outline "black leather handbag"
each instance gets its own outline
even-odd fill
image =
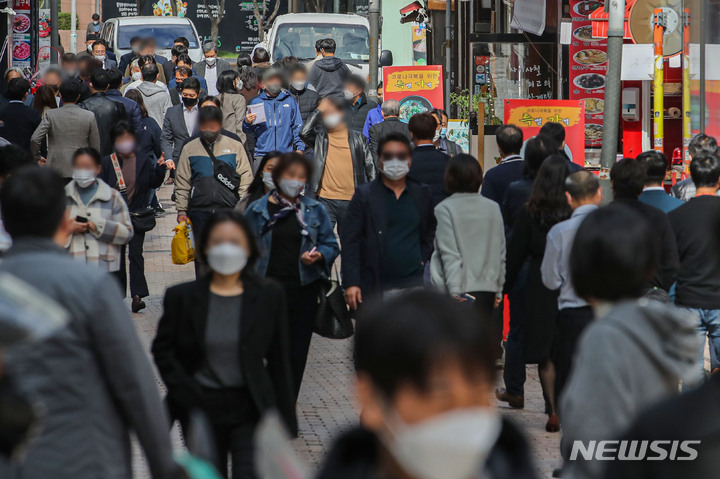
[[[155,210],[150,206],[148,206],[137,212],[131,212],[130,215],[134,231],[141,233],[148,232],[155,228],[156,224]]]
[[[354,328],[349,311],[346,305],[342,289],[337,281],[325,280],[320,280],[320,290],[318,296],[318,308],[314,324],[314,332],[325,338],[334,339],[345,339],[351,337],[354,332]]]

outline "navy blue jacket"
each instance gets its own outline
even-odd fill
[[[673,210],[684,204],[682,200],[669,195],[663,190],[645,190],[638,198],[640,201],[661,210],[666,213],[668,213]]]
[[[116,101],[118,101],[124,105],[127,117],[127,121],[129,121],[135,130],[136,135],[143,135],[143,128],[141,111],[136,102],[128,98],[123,97],[119,90],[109,89],[106,93],[107,98]]]
[[[441,152],[432,145],[424,145],[415,147],[412,153],[412,162],[409,174],[410,177],[428,186],[433,200],[433,207],[449,196],[444,187],[444,177],[448,162],[450,158],[447,154]]]
[[[387,229],[387,220],[384,200],[382,176],[373,181],[358,186],[348,208],[340,234],[342,257],[342,278],[344,287],[360,286],[364,299],[382,292],[382,265],[386,248],[385,233]],[[422,261],[427,262],[432,254],[436,225],[431,194],[428,187],[408,177],[406,187],[416,205],[421,219],[419,240],[421,245]]]
[[[505,197],[507,189],[511,183],[523,179],[523,174],[524,160],[518,155],[512,155],[503,160],[499,165],[488,170],[484,177],[481,193],[485,197],[494,201],[501,205]]]

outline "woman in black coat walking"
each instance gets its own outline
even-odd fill
[[[259,277],[253,273],[258,249],[247,223],[240,213],[227,210],[213,216],[203,231],[197,250],[204,263],[210,266],[211,273],[206,277],[170,288],[166,292],[164,310],[152,348],[155,363],[168,390],[167,402],[173,419],[178,419],[186,432],[189,412],[197,408],[205,413],[210,423],[217,451],[216,467],[227,478],[228,453],[232,458],[232,478],[256,478],[253,454],[253,436],[261,414],[272,407],[278,409],[290,430],[297,434],[294,393],[290,367],[287,310],[284,290],[279,284]]]
[[[546,427],[547,432],[557,432],[559,428],[559,419],[556,413],[556,400],[554,392],[555,370],[551,358],[551,351],[555,333],[555,324],[558,311],[557,302],[558,292],[547,289],[542,282],[541,266],[545,250],[547,234],[552,226],[570,217],[571,211],[565,196],[565,180],[569,173],[568,161],[563,156],[555,154],[549,157],[542,163],[534,183],[528,202],[518,214],[508,246],[505,290],[509,291],[518,277],[525,261],[529,259],[528,284],[526,294],[527,309],[525,363],[538,363],[538,371],[549,417]]]

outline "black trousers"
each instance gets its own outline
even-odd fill
[[[469,292],[475,299],[473,307],[478,314],[480,321],[485,325],[486,329],[491,335],[493,339],[493,354],[496,359],[502,358],[502,317],[497,322],[497,316],[494,314],[495,310],[494,306],[496,293],[484,291],[478,291],[476,292]]]
[[[127,289],[127,276],[126,249],[128,252],[129,261],[130,293],[131,297],[136,296],[143,298],[149,295],[147,282],[145,277],[143,249],[145,233],[135,232],[132,238],[128,244],[121,247],[121,254],[120,269],[114,273],[117,277],[120,283],[122,292],[126,295]]]
[[[333,228],[337,225],[338,233],[339,235],[343,226],[343,221],[349,207],[350,201],[346,200],[335,200],[318,197],[318,201],[325,207],[331,221]]]
[[[214,389],[204,388],[201,409],[205,414],[210,426],[216,453],[213,462],[218,471],[226,478],[231,477],[235,479],[256,479],[256,475],[254,459],[254,445],[253,438],[259,418],[259,414],[256,409],[247,389]],[[187,423],[185,419],[181,423],[184,435],[188,435]],[[228,476],[228,457],[230,455],[232,476]]]
[[[522,268],[512,289],[509,293],[510,307],[510,327],[505,350],[505,363],[503,373],[503,377],[506,389],[509,394],[519,396],[524,395],[524,385],[526,378],[525,352],[526,346],[526,323],[527,311],[526,307],[532,305],[526,305],[526,296],[529,267],[527,261]]]
[[[209,220],[213,215],[215,211],[205,210],[187,210],[187,215],[192,224],[192,229],[196,249],[199,246],[200,238],[205,227]],[[206,265],[202,264],[197,255],[194,263],[196,278],[203,276],[207,269]]]
[[[590,306],[575,308],[564,308],[559,311],[552,357],[555,364],[556,374],[556,381],[555,386],[556,398],[559,398],[570,375],[572,363],[579,338],[584,330],[594,320],[594,313]]]
[[[319,291],[319,284],[315,282],[305,286],[295,287],[285,287],[287,301],[290,336],[290,359],[296,398],[297,399],[301,386],[313,333],[313,325],[318,306],[317,299]]]

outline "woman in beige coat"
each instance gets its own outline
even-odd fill
[[[220,74],[217,80],[218,98],[222,101],[223,123],[223,128],[228,131],[234,133],[239,136],[244,144],[246,137],[242,128],[242,124],[246,114],[247,103],[244,97],[240,92],[243,85],[236,70],[226,70]]]

